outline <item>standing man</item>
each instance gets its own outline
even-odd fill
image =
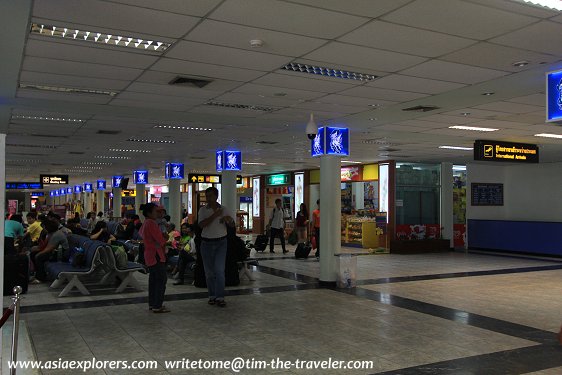
[[[198,215],[198,221],[199,225],[202,229],[201,254],[205,271],[207,285],[209,296],[208,304],[225,307],[226,303],[224,299],[225,277],[225,265],[227,249],[227,226],[234,227],[234,221],[228,209],[217,202],[218,196],[218,191],[215,187],[211,187],[205,190],[207,205],[200,208]]]
[[[275,206],[272,215],[270,219],[269,224],[271,232],[270,237],[270,253],[274,253],[274,241],[276,236],[280,237],[283,254],[288,252],[285,247],[285,235],[284,231],[285,225],[284,213],[282,207],[282,203],[281,199],[275,199]]]
[[[315,257],[319,258],[320,254],[320,200],[318,199],[316,203],[317,203],[317,207],[313,212],[313,221],[312,221],[314,233],[316,241],[316,245],[317,249],[315,255]]]

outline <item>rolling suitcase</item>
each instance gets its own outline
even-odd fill
[[[268,236],[264,234],[261,234],[256,237],[256,239],[254,245],[255,250],[259,252],[262,252],[266,250],[269,237]]]
[[[29,258],[25,255],[6,255],[4,261],[4,282],[3,295],[13,295],[13,288],[17,285],[21,286],[24,294],[28,291],[29,271]]]
[[[298,259],[307,259],[312,249],[311,245],[309,244],[299,243],[295,251],[295,258]]]

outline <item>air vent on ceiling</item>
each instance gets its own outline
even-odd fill
[[[241,109],[262,112],[269,112],[274,110],[275,109],[271,107],[251,105],[244,104],[226,103],[214,101],[210,101],[203,104],[210,106],[212,106],[235,109]]]
[[[65,164],[59,163],[50,163],[51,166],[62,166]]]
[[[423,112],[427,112],[439,109],[439,107],[435,106],[427,106],[419,105],[417,106],[411,107],[403,109],[401,110],[406,111]]]
[[[344,79],[356,80],[363,81],[371,81],[379,77],[371,74],[347,71],[333,68],[322,67],[300,63],[290,63],[280,68],[284,70],[324,76],[333,78]]]
[[[195,78],[185,77],[178,76],[168,83],[171,85],[183,86],[192,87],[202,88],[212,82],[212,80],[208,80],[199,78]]]
[[[259,141],[255,143],[259,144],[268,145],[273,145],[278,143],[279,142],[271,141]]]
[[[42,134],[32,133],[30,134],[21,134],[24,135],[33,137],[52,138],[70,138],[67,136],[51,134]]]
[[[86,153],[84,152],[74,151],[70,151],[69,154],[77,155],[81,155]]]
[[[121,131],[117,130],[98,130],[97,133],[98,134],[112,135],[116,135],[121,133]]]

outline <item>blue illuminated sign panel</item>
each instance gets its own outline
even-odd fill
[[[325,129],[324,127],[320,127],[317,132],[317,133],[315,137],[311,142],[311,153],[312,157],[317,157],[325,154]]]
[[[242,160],[241,151],[237,151],[228,150],[224,151],[224,170],[240,171],[242,168]]]
[[[97,189],[98,190],[106,190],[106,181],[104,180],[97,180],[97,185],[96,183]]]
[[[112,188],[119,188],[122,180],[124,176],[113,176],[112,179]]]
[[[72,187],[68,187],[67,189],[66,187],[66,194],[73,194],[73,189]]]
[[[77,185],[75,186],[74,187],[74,193],[79,194],[82,192],[82,187],[81,185]]]
[[[67,189],[63,188],[59,190],[59,194],[62,195],[66,195],[66,190]]]
[[[50,191],[50,196],[53,197],[55,196],[55,192],[54,191]]]
[[[184,177],[184,164],[182,163],[166,163],[165,168],[165,178],[168,179],[183,179]]]
[[[31,192],[30,196],[31,195],[33,197],[42,197],[46,194],[43,192]]]
[[[562,121],[562,71],[556,71],[547,73],[546,80],[546,86],[547,101],[546,105],[547,117],[546,122],[553,122]]]
[[[92,184],[90,183],[84,183],[84,192],[92,192],[93,190]]]
[[[24,182],[6,182],[6,189],[16,189],[20,190],[27,189],[41,189],[43,188],[41,184],[40,183]]]
[[[217,151],[216,152],[216,158],[215,156],[216,164],[216,171],[218,172],[222,172],[224,165],[224,152],[221,150]]]
[[[53,191],[55,197],[56,195],[56,197],[60,196],[60,192],[57,188],[57,190]]]
[[[138,171],[134,171],[134,183],[137,184],[148,184],[148,171],[144,170],[136,170]]]
[[[325,135],[326,137],[326,154],[330,155],[349,156],[349,128],[327,127]]]

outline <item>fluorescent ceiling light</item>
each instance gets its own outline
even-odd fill
[[[362,162],[354,161],[352,161],[342,160],[341,163],[357,164],[362,164]]]
[[[345,79],[357,80],[362,81],[371,81],[379,77],[378,76],[370,74],[354,72],[325,67],[319,67],[317,66],[299,63],[290,63],[280,68],[283,70],[293,71],[336,78]]]
[[[214,101],[210,101],[203,104],[209,106],[214,106],[226,108],[238,109],[242,109],[254,111],[265,112],[269,112],[274,110],[275,109],[271,107],[251,105],[231,103],[226,103]]]
[[[468,147],[452,146],[443,145],[438,147],[441,149],[445,149],[458,150],[470,151],[474,149],[472,147]]]
[[[137,37],[116,35],[94,31],[89,31],[61,26],[56,26],[32,23],[30,32],[33,34],[50,37],[54,37],[81,41],[92,42],[105,45],[129,48],[140,50],[163,52],[170,47],[170,43],[159,41],[149,40]]]
[[[266,163],[254,162],[242,162],[243,165],[258,165],[262,166],[267,165]]]
[[[61,118],[61,117],[39,116],[17,115],[12,114],[11,118],[12,120],[16,120],[21,119],[28,120],[47,121],[62,122],[81,123],[85,121],[85,120],[66,117]]]
[[[126,149],[110,148],[109,151],[114,152],[122,152],[141,153],[148,153],[152,152],[151,150],[147,150],[131,149]]]
[[[211,131],[214,130],[210,128],[198,127],[183,126],[177,125],[155,125],[154,128],[163,129],[172,129],[181,130],[200,131]]]
[[[94,89],[74,88],[68,87],[60,87],[44,85],[32,84],[26,84],[20,83],[18,88],[24,89],[28,89],[44,91],[49,91],[69,93],[88,94],[102,95],[111,96],[116,96],[118,92],[100,90]]]
[[[119,159],[130,160],[131,158],[132,157],[126,156],[115,156],[101,155],[97,155],[93,157],[95,158],[102,159]]]
[[[5,161],[7,162],[5,163],[38,163],[42,161],[38,159],[9,159]]]
[[[537,137],[554,138],[558,139],[562,139],[562,135],[558,134],[540,133],[541,134],[536,134],[533,136]]]
[[[456,126],[451,126],[448,128],[453,129],[461,130],[476,131],[487,132],[498,131],[499,129],[494,128],[478,127],[466,126],[458,125],[454,125]]]
[[[556,10],[561,11],[562,11],[562,1],[558,0],[518,0],[516,1],[521,2],[537,6],[539,6]]]
[[[87,162],[83,162],[83,164],[88,165],[101,165],[110,166],[114,163],[108,162],[89,162],[85,161]]]
[[[128,139],[127,140],[127,141],[145,143],[158,143],[175,144],[175,141],[171,140],[167,140],[147,139],[143,139],[132,137]]]
[[[453,165],[453,168],[451,168],[455,171],[466,171],[467,169],[468,168],[464,165]]]

